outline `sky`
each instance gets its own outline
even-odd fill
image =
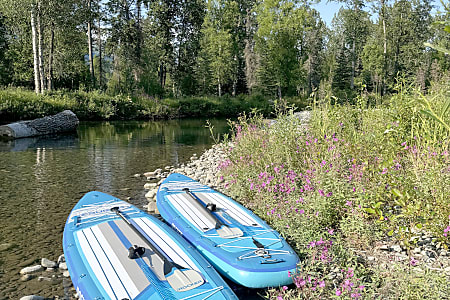
[[[343,4],[335,1],[323,0],[322,0],[317,4],[313,5],[313,7],[319,11],[321,15],[322,18],[329,27],[331,26],[331,22],[334,16],[339,10],[343,5]],[[439,0],[433,0],[433,4],[442,10],[442,6]],[[433,9],[432,13],[434,14],[436,13],[436,9]],[[444,4],[447,0],[444,0]]]

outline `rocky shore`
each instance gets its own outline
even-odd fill
[[[64,291],[64,296],[55,296],[50,299],[62,299],[67,300],[77,298],[76,292],[71,281],[68,269],[65,260],[63,253],[56,261],[45,258],[41,258],[40,264],[33,264],[25,267],[20,270],[20,280],[25,282],[28,281],[35,280],[39,282],[56,285],[62,284]],[[38,295],[28,295],[20,298],[20,300],[40,300],[49,299]]]
[[[170,173],[179,173],[192,178],[219,191],[223,192],[224,187],[222,178],[216,174],[218,174],[218,166],[221,161],[224,160],[226,155],[224,150],[224,145],[218,144],[207,150],[199,157],[195,154],[190,158],[190,162],[181,165],[177,167],[171,166],[167,166],[163,169],[157,169],[151,172],[147,172],[142,175],[147,178],[148,182],[144,185],[144,189],[149,190],[145,195],[146,199],[149,201],[148,208],[149,213],[158,213],[156,206],[156,194],[160,184]]]

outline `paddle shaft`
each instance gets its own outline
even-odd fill
[[[115,207],[111,208],[111,211],[115,213],[122,218],[129,227],[139,236],[160,259],[164,261],[164,263],[168,263],[172,266],[174,266],[174,264],[152,244],[125,216],[121,213],[118,207]]]
[[[217,229],[223,226],[226,226],[226,224],[225,224],[214,215],[208,208],[204,207],[197,197],[191,192],[190,192],[189,188],[183,188],[183,192],[184,190],[190,197],[196,201],[204,212],[212,217],[215,221],[216,222],[215,229]]]

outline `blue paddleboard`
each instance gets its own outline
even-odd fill
[[[252,288],[274,287],[293,283],[288,273],[295,271],[299,260],[298,256],[280,235],[252,212],[228,197],[183,175],[174,173],[168,176],[162,183],[157,194],[157,206],[161,216],[199,250],[220,273],[238,284]]]
[[[187,242],[172,229],[156,218],[147,214],[128,203],[101,192],[89,192],[75,205],[66,222],[63,237],[63,248],[69,272],[80,299],[194,299],[237,299],[233,292],[208,262]]]

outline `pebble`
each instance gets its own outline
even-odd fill
[[[133,177],[137,178],[141,177],[141,174],[134,174]]]
[[[148,189],[146,190],[154,188],[157,186],[157,183],[147,183],[144,185],[144,189]]]
[[[68,272],[67,270],[63,272],[63,276],[67,278],[71,276],[70,275],[69,270]]]
[[[145,197],[148,199],[153,200],[154,196],[155,197],[157,190],[155,189],[153,189],[151,190],[145,194]]]
[[[20,279],[21,281],[25,282],[30,280],[35,277],[33,276],[35,275],[29,274],[25,274],[21,276]]]
[[[436,257],[436,253],[433,251],[425,251],[427,256],[431,258],[435,258]]]
[[[43,267],[40,265],[34,265],[36,266],[31,266],[23,268],[20,272],[20,274],[29,274],[39,272],[43,270]]]
[[[57,260],[58,264],[63,263],[61,262],[65,262],[65,258],[64,254],[61,254],[58,258]]]
[[[383,245],[381,246],[380,246],[379,250],[385,251],[389,251],[389,249],[388,245]]]
[[[148,178],[149,177],[154,177],[155,175],[155,173],[153,172],[147,172],[143,174],[144,176]]]
[[[445,273],[450,276],[450,265],[448,268],[447,266],[444,270]]]
[[[10,243],[2,243],[4,244],[0,244],[0,251],[6,251],[12,248],[14,245]]]
[[[393,245],[391,248],[392,251],[397,252],[398,252],[398,253],[402,251],[402,249],[400,245]]]
[[[67,266],[66,262],[60,262],[59,265],[59,269],[63,270],[67,270],[68,269]]]
[[[27,295],[29,296],[25,296],[21,298],[19,299],[21,300],[44,300],[44,297],[39,296],[35,295]]]
[[[55,268],[59,265],[57,263],[46,258],[42,258],[41,263],[42,266],[46,268]]]

